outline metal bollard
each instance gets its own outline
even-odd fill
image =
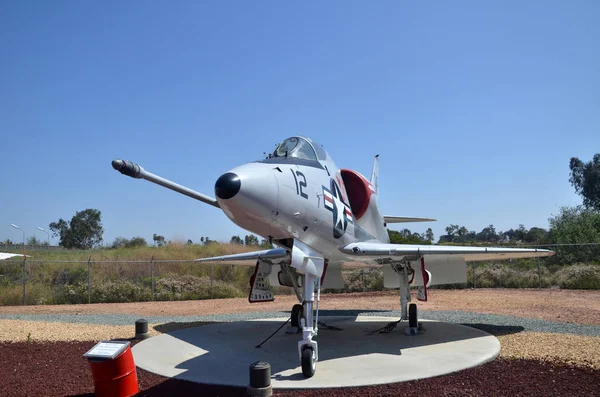
[[[134,339],[139,340],[143,340],[149,338],[150,336],[148,332],[148,327],[147,320],[143,319],[139,319],[135,321],[135,335]]]
[[[270,363],[258,361],[250,365],[249,371],[250,379],[250,384],[247,386],[246,391],[247,396],[256,397],[268,397],[272,396],[271,373]]]

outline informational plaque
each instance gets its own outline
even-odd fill
[[[123,352],[131,343],[127,341],[101,341],[88,351],[83,356],[87,358],[98,359],[113,359]]]

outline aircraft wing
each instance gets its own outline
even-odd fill
[[[206,258],[200,258],[193,261],[197,262],[222,264],[224,262],[231,263],[236,262],[235,264],[251,266],[255,266],[258,259],[269,260],[282,259],[289,256],[287,250],[283,248],[276,248],[274,249],[264,250],[252,252],[219,256]]]
[[[8,259],[14,257],[21,256],[25,256],[21,254],[7,253],[0,253],[0,260],[3,260]]]
[[[462,257],[466,262],[490,260],[497,260],[523,258],[552,256],[556,252],[543,249],[507,248],[495,247],[478,247],[458,246],[390,244],[361,242],[359,243],[352,243],[342,248],[341,251],[348,255],[370,259],[397,258],[405,256],[410,256],[419,255],[423,256],[432,255],[440,255]]]
[[[393,216],[384,216],[384,221],[387,223],[399,223],[420,222],[429,222],[436,221],[436,219],[426,218],[409,217]]]

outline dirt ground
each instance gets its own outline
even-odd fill
[[[521,317],[582,324],[600,325],[600,291],[593,291],[549,289],[538,290],[486,289],[464,290],[429,290],[429,302],[418,302],[419,310],[455,310],[471,312],[512,315]],[[115,304],[15,306],[0,307],[0,313],[37,314],[61,313],[79,314],[120,313],[143,315],[169,315],[178,316],[229,313],[239,313],[253,311],[289,311],[297,301],[294,295],[277,296],[274,302],[260,303],[250,303],[244,298],[192,301],[166,302],[150,302]],[[321,294],[320,310],[351,309],[399,310],[399,295],[390,291],[346,294]]]

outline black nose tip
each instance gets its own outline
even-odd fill
[[[219,177],[215,184],[215,193],[218,198],[225,199],[230,199],[234,197],[239,191],[241,186],[241,182],[238,175],[234,173],[228,172]]]

